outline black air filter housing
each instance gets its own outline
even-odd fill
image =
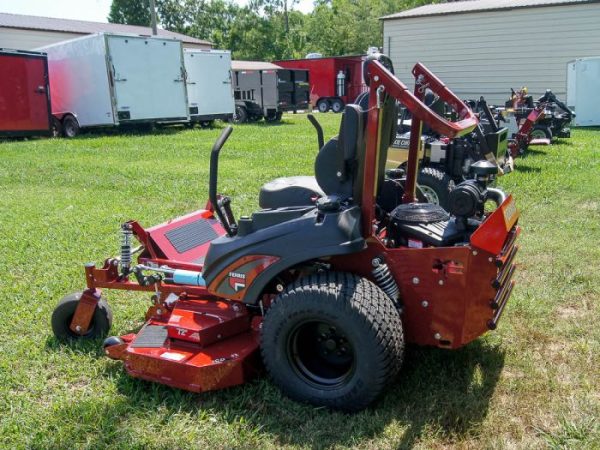
[[[450,216],[441,206],[428,203],[411,203],[397,206],[390,215],[390,222],[388,228],[388,238],[393,241],[395,246],[406,246],[415,247],[448,245],[449,242],[453,242],[460,238],[461,234],[455,229],[454,222],[450,220]]]

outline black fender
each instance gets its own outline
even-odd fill
[[[203,275],[210,292],[219,296],[243,301],[248,304],[257,304],[264,289],[278,274],[301,263],[330,256],[354,253],[363,250],[366,244],[361,232],[361,213],[358,205],[349,208],[331,212],[322,212],[313,207],[300,217],[255,230],[247,235],[230,237],[226,236],[215,239],[211,244],[204,263]],[[256,263],[261,264],[267,261],[264,268],[258,268],[248,260],[255,256],[265,256]],[[273,215],[284,211],[272,210]],[[241,282],[236,285],[235,277]]]

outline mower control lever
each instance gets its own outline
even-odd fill
[[[219,202],[217,191],[218,167],[219,153],[222,148],[229,137],[233,130],[232,126],[227,126],[223,131],[213,146],[211,153],[209,180],[209,199],[213,208],[225,230],[230,237],[235,235],[237,231],[235,224],[230,222],[228,216],[233,217],[230,211],[227,213],[223,211],[223,204]]]
[[[316,130],[317,132],[318,143],[319,149],[318,147],[319,152],[324,145],[324,139],[323,130],[321,126],[313,114],[308,114],[307,117]]]

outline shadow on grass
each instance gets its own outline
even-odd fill
[[[104,375],[126,399],[125,403],[118,401],[105,404],[98,425],[101,429],[115,427],[112,418],[119,417],[119,423],[126,423],[128,416],[140,415],[145,416],[159,406],[168,417],[184,412],[201,420],[208,415],[217,419],[215,423],[199,422],[200,427],[230,427],[234,429],[242,422],[258,440],[265,439],[274,440],[277,445],[297,445],[315,449],[337,446],[359,445],[377,437],[391,425],[394,438],[401,438],[397,448],[409,448],[419,441],[425,431],[437,433],[450,439],[458,438],[475,430],[486,417],[490,401],[504,364],[505,353],[497,347],[477,341],[455,352],[433,349],[410,348],[398,381],[390,386],[379,401],[367,410],[354,414],[347,414],[301,404],[288,400],[265,376],[241,386],[217,392],[195,394],[131,378],[126,374],[121,362],[106,364]],[[58,412],[57,421],[63,415],[72,416],[78,411]],[[77,403],[73,408],[84,408]]]
[[[547,147],[548,146],[529,146],[525,152],[525,153],[520,157],[525,158],[529,155],[545,155],[548,153],[540,148]]]
[[[51,335],[46,338],[44,347],[46,351],[53,352],[64,352],[88,355],[92,357],[100,357],[104,356],[104,352],[102,346],[103,339],[78,340],[62,341],[58,340],[55,336]]]
[[[551,145],[556,145],[565,146],[569,147],[574,145],[572,141],[568,138],[557,138],[557,139],[553,141]]]
[[[528,173],[539,173],[541,172],[541,168],[515,164],[515,171],[519,172]]]

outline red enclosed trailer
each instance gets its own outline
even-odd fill
[[[50,135],[52,120],[50,102],[47,57],[45,53],[4,49],[0,48],[0,136],[8,136],[12,137]]]
[[[365,55],[355,55],[353,56],[323,57],[292,60],[274,61],[275,64],[288,69],[303,69],[309,71],[310,93],[310,99],[311,105],[324,113],[330,109],[335,112],[341,112],[345,104],[353,102],[359,94],[366,90],[366,86],[364,82],[362,68]]]

